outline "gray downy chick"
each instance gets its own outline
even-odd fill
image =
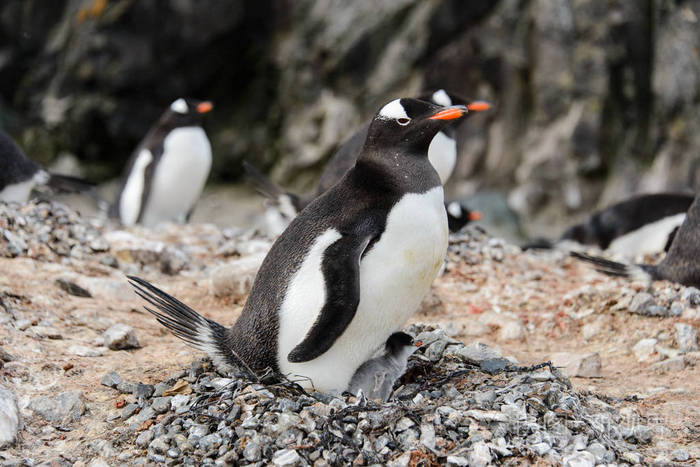
[[[396,380],[402,376],[406,370],[408,358],[415,352],[420,343],[415,343],[411,336],[403,332],[395,332],[387,340],[383,352],[378,356],[372,358],[361,365],[354,374],[349,384],[347,391],[358,396],[360,391],[369,399],[379,399],[384,402],[388,400]]]

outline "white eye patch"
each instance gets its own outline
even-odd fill
[[[456,218],[460,218],[462,215],[462,209],[459,203],[455,201],[448,204],[447,210],[452,216]]]
[[[452,100],[444,89],[441,89],[433,93],[431,100],[438,105],[448,107],[452,105]]]
[[[405,110],[401,104],[399,99],[390,102],[383,107],[379,112],[378,116],[385,119],[397,119],[402,118],[410,120]]]
[[[189,111],[189,108],[187,104],[183,98],[179,98],[172,103],[170,107],[171,110],[178,113],[185,114]]]

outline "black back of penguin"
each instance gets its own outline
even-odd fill
[[[607,249],[614,240],[628,233],[667,217],[686,212],[693,201],[694,195],[676,193],[656,193],[636,196],[596,212],[586,221],[568,228],[562,235],[561,240],[572,240],[582,244],[596,245],[602,249]]]
[[[152,195],[154,175],[159,163],[164,155],[164,144],[168,136],[176,129],[188,127],[201,127],[202,114],[210,111],[212,107],[211,102],[187,98],[181,98],[174,101],[165,111],[144,137],[132,154],[126,167],[119,192],[110,212],[113,217],[117,217],[125,225],[131,225],[143,221],[149,201]],[[144,160],[144,150],[148,151],[148,158]],[[183,184],[188,181],[182,180]]]
[[[35,162],[27,157],[22,150],[8,134],[0,129],[0,160],[1,164],[0,177],[0,192],[9,185],[23,182],[29,180],[40,170],[40,166]]]
[[[668,252],[664,258],[656,267],[655,277],[672,281],[689,286],[700,287],[700,196],[697,196],[690,207],[682,225],[678,228]]]

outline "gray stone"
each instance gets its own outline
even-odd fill
[[[67,349],[67,353],[73,355],[84,357],[98,357],[104,354],[101,350],[85,346],[79,345],[72,345]]]
[[[432,424],[424,423],[420,427],[420,443],[429,449],[434,450],[436,446],[436,438],[435,429]]]
[[[653,435],[653,429],[645,425],[637,425],[633,427],[633,435],[636,441],[640,443],[646,444],[652,441]]]
[[[151,406],[155,412],[159,414],[164,413],[170,410],[172,397],[157,397],[153,399]]]
[[[138,383],[134,389],[132,393],[135,397],[140,398],[149,398],[154,394],[155,388],[153,385],[147,384]]]
[[[531,444],[530,449],[538,455],[541,456],[545,455],[545,454],[551,450],[551,446],[548,443],[542,442]]]
[[[153,409],[149,406],[144,408],[134,417],[133,417],[131,426],[134,428],[140,427],[145,421],[153,418],[157,415]]]
[[[657,373],[662,374],[671,372],[680,371],[684,369],[686,365],[685,358],[682,356],[677,356],[655,363],[651,365],[651,369]]]
[[[213,433],[202,437],[198,440],[199,447],[205,452],[209,452],[210,450],[217,449],[222,443],[222,439],[217,433]]]
[[[657,343],[657,339],[651,338],[640,339],[633,347],[632,350],[634,354],[638,361],[643,362],[653,361],[657,359],[655,349]]]
[[[589,452],[585,451],[579,451],[574,453],[563,458],[563,465],[566,467],[594,467],[596,462],[594,455]]]
[[[138,435],[135,442],[138,447],[142,448],[146,448],[151,442],[154,438],[154,434],[152,430],[145,430]]]
[[[250,462],[256,462],[260,461],[262,453],[261,446],[253,441],[249,441],[246,445],[243,451],[243,455],[246,460]]]
[[[119,323],[112,326],[103,334],[105,346],[112,350],[126,350],[140,347],[137,337],[132,327],[121,323]]]
[[[502,356],[500,352],[487,345],[480,342],[473,342],[465,346],[457,348],[452,353],[465,361],[472,363],[479,363],[484,360],[500,358]]]
[[[131,404],[127,404],[122,410],[121,418],[125,420],[129,418],[139,411],[139,407],[138,404],[132,403]]]
[[[676,323],[674,326],[676,343],[681,352],[690,352],[698,350],[698,337],[697,332],[692,325],[681,323]]]
[[[655,305],[655,302],[652,295],[648,293],[644,292],[639,292],[633,297],[631,302],[629,308],[631,312],[644,315],[648,314],[650,308]]]
[[[469,465],[469,461],[466,457],[458,456],[451,455],[447,457],[447,466],[462,467],[467,466]]]
[[[490,451],[489,447],[482,440],[472,445],[471,450],[469,454],[469,467],[484,467],[491,464],[492,457]]]
[[[137,384],[132,382],[126,381],[122,381],[116,385],[116,388],[120,393],[125,394],[131,394],[136,390]]]
[[[165,454],[170,447],[170,438],[166,435],[161,435],[156,438],[149,444],[149,448],[155,452],[161,454]]]
[[[213,294],[217,296],[230,296],[236,298],[240,298],[244,296],[249,292],[256,274],[265,256],[265,253],[259,253],[254,255],[248,256],[233,260],[226,264],[220,266],[213,270],[210,276],[210,289]]]
[[[690,455],[689,454],[686,450],[682,449],[676,449],[671,453],[672,459],[678,462],[685,462],[689,460],[690,459]]]
[[[16,442],[18,433],[21,425],[21,417],[16,397],[12,391],[0,386],[0,449],[4,449],[10,447]]]
[[[273,464],[277,466],[288,466],[293,467],[301,464],[302,460],[296,450],[290,449],[283,449],[275,452],[272,459]]]
[[[563,374],[569,377],[601,377],[601,364],[600,355],[596,352],[582,354],[570,352],[559,352],[550,355],[549,359],[555,367],[559,367]]]
[[[594,456],[596,463],[601,463],[607,461],[607,457],[608,451],[602,444],[597,442],[593,442],[585,449]]]
[[[56,396],[45,396],[32,399],[27,407],[37,415],[49,421],[59,421],[78,420],[86,412],[86,406],[83,400],[81,392],[78,391],[62,392]]]

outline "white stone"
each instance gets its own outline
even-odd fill
[[[0,386],[0,449],[6,448],[14,444],[17,438],[17,434],[20,427],[21,419],[16,397],[11,391]]]
[[[657,339],[651,338],[640,339],[633,347],[632,350],[637,360],[641,362],[649,362],[658,360],[658,355],[655,349],[657,343]]]

